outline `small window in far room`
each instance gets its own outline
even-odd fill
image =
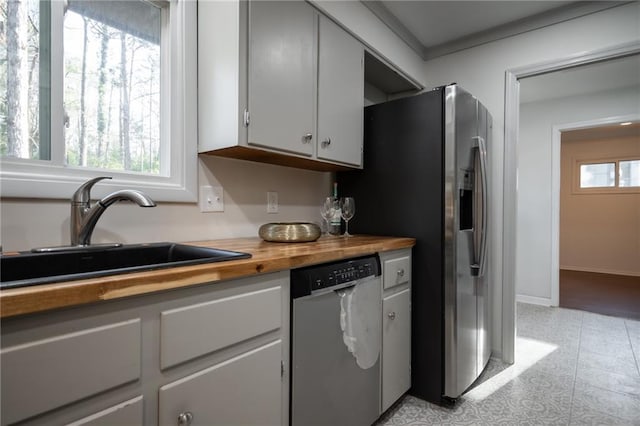
[[[592,188],[611,187],[615,187],[615,163],[598,163],[594,164],[580,164],[580,188]]]
[[[619,187],[640,187],[640,160],[630,160],[626,161],[619,161]]]
[[[613,193],[638,192],[640,188],[640,159],[632,158],[618,158],[599,161],[576,161],[576,176],[574,190],[578,193]]]

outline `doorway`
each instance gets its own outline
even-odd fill
[[[514,108],[520,115],[511,119],[518,125],[514,130],[510,125],[508,114],[506,118],[507,135],[514,131],[513,139],[517,145],[514,170],[505,170],[505,179],[512,173],[518,184],[515,197],[516,211],[514,221],[517,235],[516,264],[516,300],[550,306],[559,306],[560,249],[559,245],[560,131],[592,127],[594,121],[598,124],[609,124],[629,118],[638,119],[640,115],[640,106],[637,101],[640,97],[640,61],[637,51],[623,51],[596,54],[586,57],[583,61],[575,59],[564,64],[547,64],[507,73],[508,85],[508,99],[519,104]],[[520,97],[510,95],[514,90]]]
[[[625,318],[640,319],[640,122],[626,121],[607,125],[561,132],[559,257],[559,306]]]

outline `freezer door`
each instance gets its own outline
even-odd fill
[[[452,398],[456,398],[475,381],[478,375],[477,350],[478,346],[476,281],[471,272],[476,255],[474,240],[477,215],[475,205],[475,183],[476,177],[475,164],[478,130],[478,121],[477,100],[470,94],[457,86],[450,86],[446,88],[445,103],[445,171],[446,175],[445,198],[446,214],[445,223],[445,373],[444,396]]]

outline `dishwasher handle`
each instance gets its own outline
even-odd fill
[[[348,282],[329,287],[311,291],[311,297],[328,293],[333,292],[337,293],[344,290],[355,287],[357,284],[361,284],[379,278],[373,275]]]

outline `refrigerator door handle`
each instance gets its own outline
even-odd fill
[[[481,225],[480,229],[474,229],[474,232],[480,232],[480,245],[478,254],[474,253],[474,262],[471,266],[471,273],[475,276],[483,276],[485,268],[485,261],[487,245],[487,224],[488,220],[487,215],[487,190],[488,186],[487,171],[487,159],[486,142],[481,136],[477,136],[472,139],[477,140],[477,152],[479,156],[481,193],[481,198],[480,202],[481,208]]]

